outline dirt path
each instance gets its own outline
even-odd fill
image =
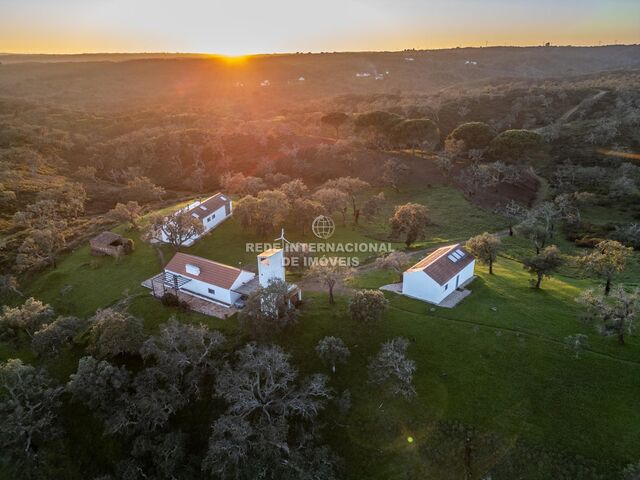
[[[605,94],[608,92],[605,90],[600,90],[599,92],[591,96],[584,99],[577,105],[566,112],[560,117],[559,122],[564,123],[568,121],[573,115],[577,111],[587,105],[594,103]]]

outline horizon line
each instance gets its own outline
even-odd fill
[[[429,51],[439,51],[473,49],[508,48],[594,48],[639,46],[640,43],[609,43],[605,44],[571,44],[557,45],[553,44],[513,45],[474,45],[434,48],[407,48],[399,50],[336,50],[330,51],[326,50],[277,52],[263,52],[236,54],[229,54],[210,52],[166,51],[120,51],[78,52],[0,52],[0,55],[67,56],[94,55],[183,55],[225,57],[243,57],[289,55],[330,54],[380,53],[424,52]]]

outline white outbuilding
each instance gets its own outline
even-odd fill
[[[183,242],[182,246],[191,246],[201,237],[216,227],[223,221],[232,215],[232,201],[228,196],[222,193],[217,193],[201,201],[198,200],[185,207],[182,211],[189,212],[195,218],[202,222],[203,230],[200,234],[187,239]],[[165,228],[161,227],[159,231],[159,239],[164,243],[170,242]]]
[[[475,258],[459,244],[454,244],[439,248],[403,273],[402,294],[438,305],[447,297],[470,281],[474,277]]]

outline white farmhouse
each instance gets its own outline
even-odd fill
[[[163,280],[164,288],[169,291],[176,291],[227,307],[235,306],[242,307],[244,300],[261,286],[265,287],[274,279],[285,281],[284,255],[282,249],[271,249],[258,255],[258,274],[203,258],[183,253],[176,253],[164,269]],[[290,284],[289,289],[289,300],[296,305],[301,299],[301,290],[294,284]]]
[[[242,293],[235,290],[255,279],[255,273],[229,266],[203,258],[183,253],[176,253],[169,263],[164,268],[164,284],[167,289],[174,290],[229,307],[233,305],[242,297]]]
[[[474,275],[475,259],[459,243],[439,248],[403,273],[402,294],[436,304],[440,304],[445,298],[472,279]]]
[[[203,225],[203,232],[199,235],[195,235],[191,238],[185,240],[182,246],[191,246],[202,236],[217,226],[223,221],[232,215],[232,202],[229,197],[221,193],[216,194],[202,201],[196,201],[185,207],[182,211],[190,212],[193,217],[199,219]],[[158,236],[161,242],[169,244],[167,234],[163,228],[160,228]]]

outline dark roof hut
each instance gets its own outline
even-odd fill
[[[133,249],[133,241],[113,232],[105,231],[90,240],[91,255],[107,255],[115,257],[130,253]]]

